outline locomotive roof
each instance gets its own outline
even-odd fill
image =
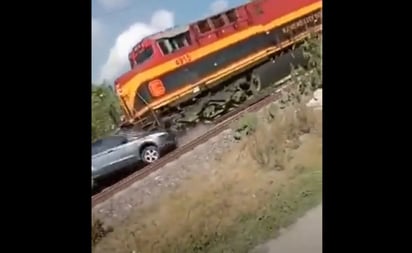
[[[157,40],[157,39],[168,38],[173,37],[177,35],[185,32],[189,30],[189,25],[185,25],[181,26],[178,26],[170,28],[165,30],[148,36],[147,38]]]
[[[197,23],[198,21],[207,19],[215,15],[219,15],[219,14],[229,10],[230,9],[226,9],[222,11],[209,16],[204,18],[205,19],[201,19],[191,22],[190,24],[175,26],[153,34],[147,36],[145,39],[151,39],[156,40],[164,38],[168,38],[173,37],[179,34],[189,31],[190,25],[193,24]],[[238,7],[246,5],[248,4],[244,4],[232,9],[240,8]]]

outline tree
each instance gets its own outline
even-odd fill
[[[287,104],[301,103],[302,95],[306,96],[310,94],[317,89],[322,87],[323,82],[322,79],[322,35],[314,35],[305,41],[305,43],[301,46],[304,53],[304,57],[308,60],[308,64],[304,67],[300,66],[292,66],[292,71],[291,75],[292,83],[296,84],[296,87],[288,92],[282,96],[281,103],[283,107]]]
[[[108,134],[114,130],[117,126],[120,120],[121,111],[117,97],[113,89],[110,85],[105,84],[101,85],[92,85],[92,127],[92,140],[94,140]]]

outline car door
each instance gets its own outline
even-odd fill
[[[136,140],[129,140],[125,137],[124,142],[123,140],[122,145],[114,148],[111,150],[113,156],[112,159],[116,159],[116,166],[120,168],[119,169],[134,165],[137,161],[137,159],[136,159],[139,155],[138,149],[139,149],[138,141]]]
[[[120,136],[113,136],[100,140],[98,147],[95,147],[95,153],[92,158],[92,163],[93,167],[97,169],[100,176],[106,176],[115,172],[123,168],[129,155],[125,146],[127,143],[127,138]]]

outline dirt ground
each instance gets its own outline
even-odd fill
[[[309,211],[294,224],[283,231],[279,237],[255,248],[251,253],[322,253],[322,205],[321,205]]]

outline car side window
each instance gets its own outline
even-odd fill
[[[102,144],[103,140],[99,139],[101,140],[98,140],[92,143],[92,155],[94,155],[98,153],[103,152],[101,151],[102,149]]]
[[[127,143],[128,142],[126,137],[122,136],[112,136],[102,139],[100,139],[92,143],[92,155],[108,150]]]

